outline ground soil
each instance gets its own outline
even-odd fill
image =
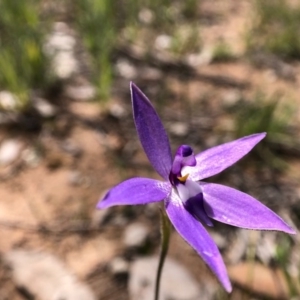
[[[12,164],[0,168],[0,299],[20,300],[29,299],[14,283],[5,262],[5,255],[13,249],[23,249],[45,251],[63,260],[68,268],[80,279],[91,287],[99,299],[128,299],[127,282],[115,280],[109,270],[108,265],[112,258],[120,255],[132,259],[135,254],[128,253],[120,241],[125,226],[138,220],[150,227],[152,244],[147,253],[159,253],[159,205],[154,206],[152,214],[144,207],[125,208],[121,207],[112,208],[105,222],[101,219],[101,213],[95,209],[97,202],[106,190],[128,177],[137,176],[159,178],[150,165],[138,141],[131,114],[129,83],[127,79],[117,77],[113,85],[113,94],[109,103],[77,102],[61,97],[54,100],[60,110],[52,120],[38,120],[38,126],[32,130],[26,121],[0,127],[0,142],[12,137],[22,142],[23,149],[18,159]],[[280,93],[284,99],[280,105],[288,104],[295,108],[289,124],[296,129],[300,118],[298,94],[300,85],[299,70],[300,66],[298,62],[289,63],[293,80],[282,77],[270,64],[257,66],[244,56],[243,30],[247,27],[251,13],[249,1],[216,1],[213,7],[209,5],[209,1],[202,1],[205,14],[217,17],[202,27],[203,38],[209,46],[221,38],[232,44],[237,59],[227,62],[220,62],[194,68],[194,74],[182,74],[180,70],[162,71],[164,80],[150,81],[136,79],[136,83],[151,99],[158,110],[170,136],[173,151],[182,143],[190,143],[197,152],[209,147],[235,138],[233,117],[226,109],[228,95],[237,92],[249,102],[259,89],[268,95]],[[283,151],[283,159],[290,163],[291,167],[282,173],[264,166],[260,169],[255,168],[258,158],[253,156],[214,180],[244,190],[279,212],[285,211],[296,225],[298,221],[291,212],[298,205],[299,157]],[[171,240],[170,255],[188,267],[199,281],[216,281],[202,261],[190,247],[174,232]],[[234,228],[217,225],[216,230],[234,240]],[[186,123],[188,130],[183,136],[171,129],[178,123]],[[37,157],[37,162],[31,165],[24,158],[29,148]],[[112,113],[114,105],[119,105],[124,113],[120,117]],[[237,289],[229,299],[240,299],[241,291]],[[276,188],[276,198],[267,193],[271,188]],[[149,63],[132,61],[138,68]],[[167,89],[167,97],[162,99],[162,89]]]

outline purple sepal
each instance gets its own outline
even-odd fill
[[[145,178],[141,178],[137,177],[125,181],[110,189],[103,199],[97,205],[97,209],[102,209],[113,206],[118,205],[130,205],[145,204],[160,201],[164,199],[169,195],[171,190],[171,186],[169,182],[162,182],[157,180]]]
[[[169,217],[169,218],[177,232],[190,244],[203,259],[217,277],[226,290],[227,292],[231,292],[232,288],[227,273],[225,265],[217,247],[215,243],[201,223],[197,220],[186,210],[181,201],[178,197],[174,191],[166,200],[166,211]]]
[[[239,160],[244,156],[259,142],[266,136],[266,133],[260,133],[258,134],[254,134],[238,139],[234,141],[217,146],[204,151],[196,155],[196,159],[197,163],[195,167],[185,167],[183,170],[185,174],[189,173],[189,179],[194,181],[198,181],[212,176],[217,174],[221,172],[225,169],[229,167]]]
[[[247,229],[264,230],[273,230],[282,231],[291,234],[295,234],[295,231],[288,225],[276,214],[257,200],[249,195],[232,188],[218,184],[208,183],[200,183],[203,190],[204,204],[204,208],[208,216],[220,222]]]
[[[131,89],[132,103],[134,119],[139,138],[146,154],[150,162],[156,171],[166,180],[168,180],[169,175],[172,165],[172,158],[170,146],[167,134],[159,117],[149,100],[134,83],[131,83]]]

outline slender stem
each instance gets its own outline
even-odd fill
[[[158,300],[159,298],[159,293],[161,276],[164,263],[168,251],[171,229],[171,225],[169,220],[166,214],[162,209],[161,211],[161,249],[158,267],[156,276],[155,291],[155,296],[154,300]]]

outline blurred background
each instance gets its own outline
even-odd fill
[[[131,207],[117,207],[98,212],[94,206],[107,189],[125,179],[135,176],[159,178],[150,165],[139,143],[132,118],[129,88],[129,82],[134,81],[150,99],[159,113],[169,135],[173,152],[182,143],[191,145],[196,153],[213,146],[253,133],[266,131],[269,135],[247,157],[211,180],[234,187],[255,197],[275,211],[298,231],[300,224],[300,145],[299,138],[300,2],[291,0],[240,1],[228,0],[115,0],[0,0],[0,35],[0,300],[49,299],[80,299],[147,300],[153,298],[153,288],[160,242],[159,204]],[[298,235],[291,236],[275,232],[248,231],[217,223],[209,230],[223,255],[234,288],[232,294],[227,295],[198,255],[173,231],[162,284],[161,300],[262,299],[299,299],[300,240]]]

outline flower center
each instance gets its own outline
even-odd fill
[[[181,145],[176,152],[170,173],[169,178],[170,182],[173,187],[172,192],[176,193],[187,210],[198,220],[208,226],[213,226],[212,222],[205,212],[203,205],[203,192],[201,187],[198,182],[193,181],[188,179],[189,174],[181,171],[184,167],[189,166],[191,167],[196,166],[196,160],[195,156],[191,147],[186,145]]]
[[[202,192],[201,188],[198,183],[188,180],[189,173],[184,175],[181,172],[183,167],[188,166],[196,166],[196,160],[193,151],[191,147],[187,145],[181,145],[177,150],[174,159],[169,177],[170,182],[182,201],[185,203],[189,198],[193,197]]]
[[[202,193],[202,190],[200,185],[196,182],[190,180],[186,180],[185,184],[179,183],[175,188],[180,198],[183,203],[186,203],[186,201]]]
[[[188,178],[189,174],[184,174],[186,175],[182,176],[181,171],[183,167],[188,166],[195,166],[196,164],[196,160],[193,151],[191,147],[187,145],[181,145],[177,150],[174,159],[170,173],[169,178],[171,184],[175,187],[177,187],[179,183],[180,184],[185,184]]]
[[[185,183],[189,175],[190,174],[186,174],[185,176],[178,177],[176,178],[180,181],[178,182]]]

